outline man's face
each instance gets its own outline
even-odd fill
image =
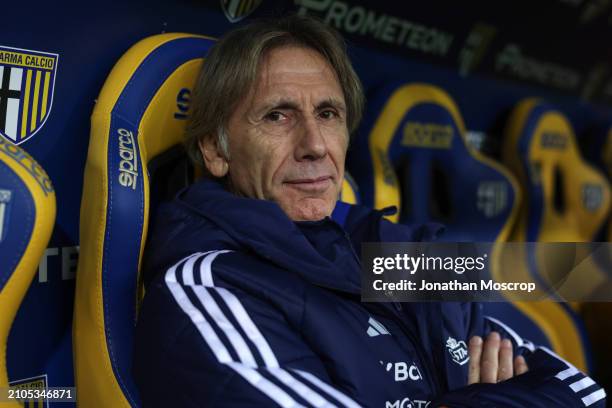
[[[342,185],[346,152],[348,144],[348,132],[346,122],[346,107],[342,91],[333,69],[315,50],[295,46],[286,46],[271,50],[262,59],[257,80],[248,97],[240,102],[230,118],[227,129],[229,143],[230,161],[224,164],[221,173],[228,173],[234,192],[249,197],[275,201],[292,220],[319,220],[331,214]],[[206,162],[213,175],[223,175],[212,170],[203,147]]]

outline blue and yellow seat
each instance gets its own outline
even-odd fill
[[[139,398],[131,374],[133,335],[142,289],[138,273],[145,244],[149,217],[151,212],[149,163],[156,157],[181,142],[191,90],[205,55],[214,42],[211,38],[185,34],[163,34],[147,38],[134,45],[117,63],[107,79],[98,99],[91,120],[91,135],[85,171],[80,223],[81,252],[77,274],[73,334],[76,385],[78,389],[78,405],[89,407],[111,407],[139,406]]]
[[[29,286],[37,270],[38,265],[50,238],[54,226],[56,211],[55,193],[49,178],[39,164],[23,150],[0,137],[0,316],[0,388],[9,386],[6,360],[7,342],[12,323]],[[17,403],[7,403],[6,407],[20,407]]]
[[[591,242],[606,222],[610,207],[610,189],[605,175],[585,161],[580,154],[572,125],[562,113],[549,104],[533,98],[521,101],[510,116],[506,132],[503,151],[504,160],[516,175],[525,191],[526,200],[522,204],[518,221],[512,237],[517,241],[540,242]],[[608,284],[608,273],[595,266],[593,258],[587,258],[580,264],[581,272],[589,274],[565,283],[572,285],[572,292],[577,297],[586,298]],[[565,277],[561,268],[549,268],[543,251],[537,251],[529,257],[530,274],[551,287]],[[587,268],[587,263],[593,263],[593,268]]]
[[[512,176],[501,166],[469,146],[465,138],[465,126],[458,108],[448,94],[439,88],[426,84],[390,84],[379,91],[370,102],[359,137],[353,144],[348,162],[350,171],[359,185],[364,204],[377,208],[396,206],[400,211],[390,219],[404,223],[420,223],[434,220],[445,224],[446,231],[442,239],[456,241],[504,241],[508,236],[518,207],[519,189]]]
[[[586,242],[591,241],[606,218],[610,207],[610,189],[605,176],[582,158],[577,145],[574,131],[570,122],[561,112],[549,104],[534,98],[521,101],[515,108],[508,121],[504,138],[503,161],[517,177],[526,194],[512,238],[521,241],[538,242]]]
[[[558,110],[541,100],[530,98],[520,102],[511,113],[506,127],[502,152],[503,160],[519,180],[525,196],[520,209],[518,219],[512,234],[512,240],[532,242],[587,242],[592,240],[604,221],[610,206],[610,194],[608,185],[603,175],[583,160],[577,147],[574,131],[568,119]],[[563,349],[559,351],[582,370],[588,366],[588,342],[581,322],[574,311],[567,304],[546,302],[536,304],[550,325],[555,325],[560,333],[554,341]],[[555,271],[545,267],[545,259],[537,251],[527,256],[525,262],[527,271],[536,279],[553,286],[559,278],[552,275]],[[586,285],[583,292],[587,293],[607,280],[601,275],[579,279],[576,288]]]

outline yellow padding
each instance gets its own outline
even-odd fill
[[[606,178],[596,169],[583,160],[576,144],[574,131],[568,119],[560,112],[547,106],[537,99],[530,98],[519,103],[509,118],[504,149],[504,160],[517,176],[525,193],[536,190],[542,191],[541,216],[537,221],[529,220],[530,206],[541,204],[529,199],[523,202],[513,238],[519,241],[525,241],[528,237],[529,223],[537,222],[537,236],[530,238],[542,242],[587,242],[592,240],[605,221],[610,207],[610,190]],[[576,295],[586,298],[589,294],[601,289],[606,283],[606,275],[589,258],[580,264],[581,272],[572,274],[573,281],[565,282],[573,288]],[[558,268],[549,268],[546,261],[551,259],[550,252],[546,254],[539,252],[536,256],[539,276],[549,282],[557,282],[561,279]],[[555,207],[555,184],[561,183],[564,209],[560,210]],[[525,129],[531,116],[534,121],[531,130]],[[539,109],[540,111],[534,119],[533,114]],[[541,209],[531,208],[536,211]]]
[[[518,179],[526,199],[521,202],[518,219],[512,233],[512,240],[523,241],[527,239],[530,206],[536,204],[529,200],[528,192],[536,187],[542,190],[543,204],[542,213],[536,240],[542,242],[578,242],[591,241],[605,218],[610,206],[610,189],[603,175],[583,160],[576,144],[574,131],[568,119],[561,113],[551,108],[542,112],[534,127],[532,135],[524,135],[527,121],[535,110],[544,106],[541,100],[530,97],[520,102],[511,113],[505,131],[502,155],[504,162]],[[515,305],[537,322],[550,340],[556,352],[581,369],[587,370],[582,340],[568,311],[559,304],[552,302],[516,302]],[[590,293],[606,281],[593,265],[587,269],[597,272],[572,283],[578,292]],[[562,174],[565,210],[561,213],[555,209],[554,201],[556,169]],[[598,208],[586,208],[585,196],[585,186],[596,186],[601,192],[601,201]],[[544,256],[536,254],[538,272],[544,280],[555,281],[557,277],[550,275],[550,268],[545,267]],[[522,137],[530,137],[526,151],[520,151],[519,143]],[[526,258],[524,267],[516,269],[515,276],[529,274]],[[528,158],[523,162],[524,154]]]
[[[133,46],[117,63],[105,83],[92,116],[92,127],[84,180],[80,230],[81,244],[76,287],[74,328],[75,376],[78,392],[78,405],[86,407],[125,407],[130,406],[116,379],[111,365],[104,327],[104,308],[102,296],[102,261],[108,197],[108,173],[107,152],[111,118],[110,114],[126,84],[143,60],[154,50],[166,42],[185,37],[204,37],[187,34],[164,34],[145,39]],[[139,125],[138,143],[140,148],[140,157],[143,163],[180,141],[184,130],[184,120],[166,120],[173,115],[169,111],[176,108],[176,95],[181,88],[192,88],[202,62],[201,58],[186,63],[179,67],[160,88],[145,112]],[[145,202],[143,227],[140,251],[142,256],[147,230],[149,204],[148,200],[149,188],[148,173],[143,171],[143,179]],[[139,293],[135,293],[134,303],[138,301]]]
[[[32,197],[36,213],[33,230],[30,240],[15,269],[0,293],[0,387],[8,387],[8,378],[6,362],[6,350],[8,337],[13,321],[30,284],[36,272],[38,265],[50,238],[54,225],[56,213],[56,201],[54,192],[49,178],[40,165],[22,149],[0,138],[0,160],[4,163],[22,180]],[[1,407],[18,407],[22,404],[4,403]]]

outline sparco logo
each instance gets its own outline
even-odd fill
[[[319,13],[325,23],[350,34],[358,34],[372,37],[379,41],[400,46],[430,54],[445,56],[448,52],[453,41],[453,35],[444,31],[400,18],[380,13],[362,6],[348,4],[347,2],[335,0],[294,0],[299,7],[298,14],[304,15],[310,12]]]
[[[541,140],[541,147],[547,149],[556,149],[563,150],[567,148],[568,144],[568,136],[565,134],[553,131],[546,131],[542,133]]]
[[[434,123],[407,122],[403,130],[402,145],[406,146],[415,147],[431,148],[450,149],[452,144],[454,133],[452,126],[448,125],[442,125]]]
[[[118,130],[119,146],[119,155],[121,159],[119,163],[119,175],[118,179],[120,184],[125,187],[130,187],[134,190],[136,189],[138,174],[138,162],[136,154],[135,142],[133,133],[125,129],[121,128]]]

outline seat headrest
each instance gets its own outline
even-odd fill
[[[56,211],[55,193],[49,177],[38,163],[22,149],[0,137],[0,311],[0,387],[8,386],[6,359],[7,341],[11,326],[22,301],[37,270],[38,265],[50,238],[54,226]]]
[[[607,216],[610,205],[610,188],[603,174],[592,166],[584,161],[579,152],[573,127],[565,115],[551,105],[537,99],[529,98],[520,102],[511,113],[505,132],[503,152],[503,159],[520,181],[526,196],[517,225],[515,239],[523,241],[580,242],[592,240]]]
[[[91,135],[85,171],[80,230],[81,252],[79,259],[75,305],[74,335],[76,379],[79,390],[79,406],[99,406],[103,400],[106,406],[138,406],[138,398],[131,374],[132,340],[140,294],[139,269],[146,236],[150,208],[148,162],[181,141],[189,107],[190,94],[205,55],[214,42],[211,38],[186,34],[163,34],[147,38],[134,45],[117,63],[104,84],[91,119]]]
[[[362,198],[366,204],[379,208],[396,205],[400,211],[392,220],[408,223],[434,221],[442,222],[448,227],[442,239],[465,240],[489,240],[504,239],[509,233],[518,193],[514,180],[506,170],[468,145],[465,135],[465,126],[457,106],[450,96],[440,88],[426,84],[391,84],[377,92],[365,117],[360,137],[352,146],[349,169],[359,184]]]

